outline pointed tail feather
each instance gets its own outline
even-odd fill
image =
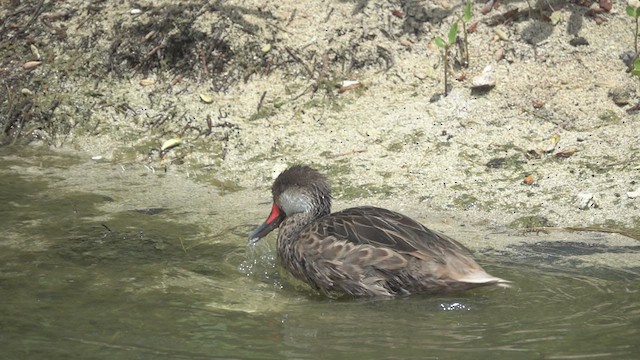
[[[491,275],[483,271],[479,271],[475,272],[469,273],[457,279],[458,281],[472,284],[485,285],[494,285],[505,288],[511,288],[511,282]]]

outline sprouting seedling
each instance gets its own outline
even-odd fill
[[[634,55],[632,60],[629,64],[632,75],[640,76],[640,61],[638,51],[638,39],[640,23],[640,1],[629,1],[626,10],[627,14],[632,17],[635,21],[634,42]]]
[[[631,3],[630,1],[626,8],[626,11],[628,15],[635,19],[634,45],[634,50],[636,55],[638,52],[638,36],[639,28],[640,22],[639,24],[640,12],[640,2],[636,2],[638,6],[633,6],[636,5]]]
[[[463,54],[462,65],[466,67],[469,65],[468,37],[467,25],[472,18],[472,14],[471,9],[472,7],[471,0],[467,0],[466,5],[465,3],[464,11],[462,16],[458,16],[459,20],[462,24],[463,30]]]
[[[448,81],[449,59],[449,55],[451,46],[455,44],[457,36],[458,26],[458,21],[455,21],[451,26],[449,30],[448,36],[446,42],[441,37],[437,36],[434,41],[436,45],[444,50],[444,84],[445,88],[444,93],[446,97],[448,94]]]

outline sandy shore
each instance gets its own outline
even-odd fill
[[[636,104],[639,79],[629,75],[619,55],[633,48],[633,21],[617,2],[610,12],[593,15],[588,7],[543,0],[530,12],[526,1],[508,1],[483,16],[481,3],[474,4],[472,22],[479,21],[474,32],[469,34],[470,67],[456,65],[458,50],[452,52],[451,93],[443,97],[442,55],[432,39],[445,33],[462,8],[460,1],[389,3],[385,1],[353,2],[315,1],[255,1],[251,0],[172,7],[170,1],[143,1],[135,8],[109,2],[94,10],[78,0],[54,4],[43,13],[51,29],[67,29],[65,40],[33,38],[43,61],[26,76],[24,85],[11,83],[10,89],[31,88],[34,107],[60,123],[53,129],[26,123],[20,135],[36,143],[76,150],[126,166],[140,164],[211,185],[227,196],[259,194],[256,203],[269,201],[268,189],[274,176],[289,164],[308,163],[329,174],[338,204],[380,204],[442,223],[474,225],[517,233],[530,226],[623,228],[636,233],[640,230],[640,156],[638,114],[628,111]],[[472,90],[472,80],[489,64],[495,68],[496,87],[483,91]],[[182,143],[160,160],[157,150],[164,141],[181,137]],[[25,45],[10,64],[20,66],[34,56]],[[177,43],[184,44],[186,62],[170,62]],[[357,89],[340,92],[338,86],[344,79],[361,83]],[[158,21],[174,13],[171,26]],[[0,16],[17,11],[6,4]],[[4,139],[17,132],[11,127]],[[133,65],[135,55],[144,62]]]

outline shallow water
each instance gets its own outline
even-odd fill
[[[227,359],[322,358],[376,359],[486,358],[523,359],[637,358],[640,354],[640,277],[635,269],[558,266],[539,257],[531,260],[524,256],[508,263],[494,255],[479,255],[489,272],[515,282],[512,289],[485,288],[449,296],[414,296],[391,300],[326,300],[281,277],[274,260],[273,237],[252,249],[246,249],[246,233],[266,215],[242,205],[257,200],[242,201],[243,193],[218,196],[215,191],[176,176],[140,166],[85,162],[82,158],[27,150],[17,153],[0,148],[0,196],[4,205],[0,210],[0,299],[0,347],[5,359],[87,359],[194,359],[223,358]]]

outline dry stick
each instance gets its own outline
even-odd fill
[[[95,14],[91,14],[93,15],[87,16],[81,21],[80,22],[75,28],[77,30],[84,26],[85,23],[90,20],[94,18],[95,16]]]
[[[638,41],[639,23],[639,19],[636,15],[635,20],[635,30],[634,35],[635,35],[634,39],[634,43],[635,57],[639,56],[638,55]]]
[[[204,76],[208,75],[208,66],[206,56],[206,54],[204,50],[201,50],[199,55],[201,56],[201,64],[203,71]]]
[[[355,155],[355,154],[367,152],[369,150],[366,148],[362,148],[364,149],[357,149],[352,151],[341,153],[329,155],[328,158],[334,158],[351,155]]]
[[[315,77],[314,76],[314,75],[310,68],[305,64],[301,58],[296,55],[290,47],[286,46],[285,45],[285,49],[290,56],[295,60],[302,65],[311,78]]]
[[[179,237],[180,242],[182,249],[184,253],[187,253],[187,250],[184,245],[183,241],[181,237]]]
[[[305,95],[309,92],[311,91],[315,91],[314,89],[316,88],[315,84],[311,84],[313,85],[309,85],[303,92],[291,99],[291,101],[294,101]]]
[[[256,113],[259,113],[262,106],[267,93],[267,91],[264,91],[261,96],[261,97],[257,106]]]
[[[334,10],[334,9],[335,8],[331,7],[329,12],[325,18],[324,21],[325,23],[328,22]]]
[[[317,82],[315,83],[320,83],[328,72],[329,66],[329,60],[327,51],[325,51],[322,55],[322,66],[320,74],[318,75]]]
[[[540,231],[558,231],[562,230],[569,231],[594,232],[609,233],[614,233],[637,240],[640,240],[640,234],[632,231],[628,231],[623,229],[603,228],[593,227],[529,227],[524,229],[531,232]]]
[[[296,15],[297,11],[297,10],[295,7],[291,14],[289,18],[288,19],[287,24],[286,22],[285,27],[289,26],[291,22],[292,22]]]
[[[448,94],[448,76],[449,56],[449,46],[451,45],[446,45],[444,53],[445,53],[444,64],[444,92],[445,98]]]
[[[46,1],[42,0],[38,5],[29,21],[19,30],[24,31],[26,31],[36,20],[42,13],[43,11],[43,7],[45,2]]]

